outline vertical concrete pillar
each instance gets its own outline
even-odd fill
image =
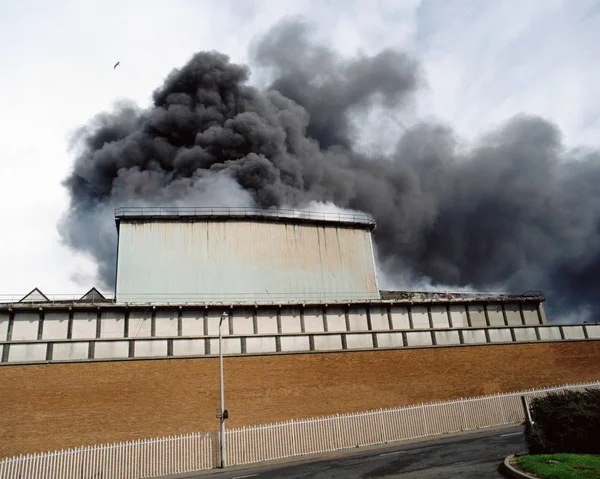
[[[483,306],[485,318],[486,324],[489,328],[491,326],[488,308],[486,303],[484,303]]]
[[[278,305],[277,312],[277,331],[280,335],[282,332],[282,328],[281,309],[281,305]],[[275,339],[276,345],[276,352],[281,352],[281,337],[276,335]]]
[[[50,342],[49,341],[46,345],[46,361],[52,361],[53,353],[53,347],[54,343]]]
[[[180,337],[183,335],[183,321],[182,306],[179,306],[178,309],[177,328],[177,336]]]
[[[347,304],[347,305],[344,312],[345,316],[346,331],[350,331],[351,330],[350,323],[349,312],[350,308],[350,304]]]
[[[394,329],[393,324],[392,316],[391,311],[391,306],[388,305],[386,308],[387,317],[388,323],[388,327],[390,330]]]
[[[151,312],[151,326],[150,337],[155,337],[156,335],[156,308],[157,307],[153,306]]]
[[[256,304],[253,311],[253,332],[255,335],[258,334],[258,307]]]
[[[42,308],[40,307],[38,311],[39,311],[39,318],[37,335],[37,339],[40,340],[43,338],[43,332],[44,324],[45,314]]]
[[[536,308],[539,322],[541,325],[545,324],[545,316],[543,311],[543,307],[542,303],[538,303]]]
[[[411,330],[414,329],[414,324],[412,316],[412,303],[408,303],[406,307],[407,307],[407,310],[409,322],[409,327]]]
[[[429,327],[429,328],[433,329],[434,327],[433,319],[432,316],[431,305],[427,303],[426,308],[428,317]]]
[[[9,311],[9,315],[7,328],[6,341],[12,341],[12,333],[14,325],[14,312],[11,307]],[[8,362],[10,344],[5,344],[2,353],[1,362]]]
[[[203,312],[203,333],[206,337],[208,334],[208,307],[205,305]],[[206,338],[204,339],[205,346],[205,354],[207,355],[216,354],[211,349],[211,344],[210,339]],[[254,314],[254,322],[255,334],[257,330],[257,319],[256,308]]]
[[[300,310],[300,317],[301,331],[302,333],[306,332],[305,321],[305,304],[302,304]]]
[[[522,324],[525,325],[527,324],[526,321],[524,314],[523,307],[523,303],[520,302],[519,305],[519,310],[521,321]]]
[[[68,314],[67,335],[67,339],[72,339],[73,322],[74,318],[74,314],[73,310],[71,306],[69,306],[68,310]]]
[[[123,336],[126,338],[129,337],[130,333],[130,313],[129,308],[126,308],[124,315],[124,332]]]

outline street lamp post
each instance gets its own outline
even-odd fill
[[[225,431],[224,422],[228,415],[224,408],[224,383],[223,366],[222,343],[222,324],[224,319],[228,317],[228,313],[224,312],[221,316],[219,324],[219,365],[220,387],[220,408],[219,412],[220,426],[220,467],[225,468],[225,455],[226,451],[225,442]]]

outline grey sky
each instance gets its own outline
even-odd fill
[[[474,0],[440,1],[299,1],[286,3],[275,1],[163,1],[52,1],[0,2],[0,56],[4,67],[0,76],[0,176],[3,180],[0,190],[1,213],[0,260],[4,273],[0,278],[0,293],[24,293],[36,286],[49,293],[83,293],[95,283],[95,267],[89,259],[60,245],[55,223],[67,206],[67,196],[60,183],[69,172],[74,156],[68,149],[70,134],[97,113],[109,109],[118,99],[129,99],[146,107],[151,94],[173,67],[181,66],[195,51],[216,49],[231,56],[233,61],[246,62],[251,41],[286,15],[301,14],[316,26],[318,34],[343,54],[371,53],[388,46],[413,53],[423,64],[425,84],[409,114],[400,119],[382,119],[390,131],[417,119],[435,117],[453,126],[467,149],[471,141],[516,113],[539,114],[560,126],[568,146],[599,146],[600,119],[600,54],[600,3],[589,1],[516,1],[482,2]],[[362,138],[366,148],[387,148],[385,135],[375,133],[373,117]],[[261,82],[259,71],[253,70],[252,81]],[[116,60],[122,63],[115,71],[112,67]]]

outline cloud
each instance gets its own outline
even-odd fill
[[[440,288],[446,287],[515,290],[546,289],[556,310],[599,306],[594,294],[600,260],[600,194],[595,186],[600,175],[600,153],[575,154],[564,144],[560,129],[546,118],[518,114],[464,148],[458,148],[458,134],[447,125],[432,121],[415,122],[397,135],[393,153],[369,155],[356,145],[362,118],[375,108],[401,113],[423,82],[419,64],[409,55],[388,48],[370,55],[343,56],[315,40],[308,25],[296,19],[287,19],[266,33],[253,47],[253,62],[266,69],[272,81],[264,91],[248,85],[249,69],[216,52],[197,52],[184,66],[174,69],[154,92],[152,106],[141,110],[124,105],[111,113],[100,115],[84,129],[74,170],[65,183],[71,194],[71,207],[62,225],[62,235],[73,247],[91,253],[101,265],[102,279],[109,285],[114,277],[114,241],[95,229],[88,219],[117,204],[185,204],[210,207],[217,197],[236,198],[227,191],[231,185],[243,190],[251,205],[262,207],[334,207],[369,212],[378,221],[375,237],[379,263],[386,281]],[[227,179],[224,192],[215,187],[217,174]]]

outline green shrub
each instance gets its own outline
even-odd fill
[[[526,438],[530,454],[552,454],[559,453],[600,454],[600,400],[600,390],[590,389],[584,391],[568,391],[557,393],[551,393],[545,396],[532,399],[530,406],[534,426],[526,425]]]

